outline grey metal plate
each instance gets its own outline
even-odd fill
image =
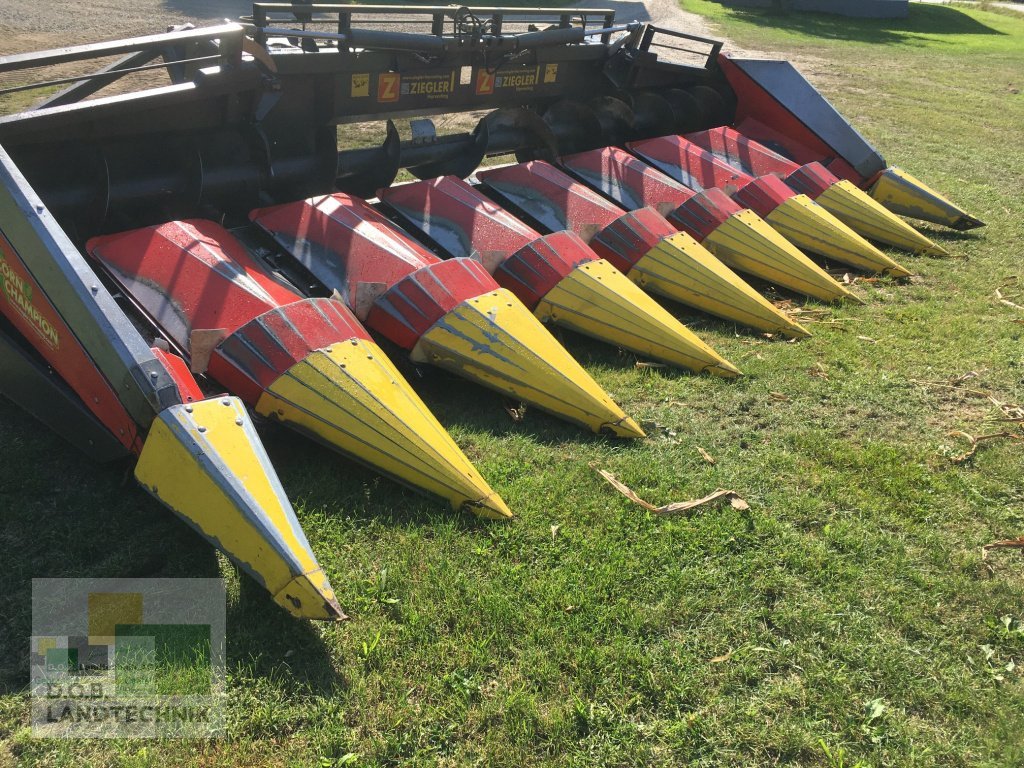
[[[857,131],[840,114],[800,73],[789,61],[741,59],[731,58],[732,62],[768,92],[847,161],[864,177],[869,177],[886,168],[887,163],[880,153]]]

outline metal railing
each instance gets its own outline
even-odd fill
[[[658,49],[674,51],[692,59],[695,63],[699,62],[701,67],[709,69],[714,67],[723,45],[722,41],[681,32],[652,25],[647,25],[640,43],[640,49],[645,50]],[[676,40],[687,41],[692,45],[674,45],[656,40],[656,35],[668,36]]]
[[[126,54],[123,58],[95,72],[33,81],[0,89],[0,95],[79,82],[73,99],[66,95],[71,89],[62,93],[60,103],[67,103],[81,98],[128,74],[172,66],[205,64],[227,66],[235,66],[241,62],[244,30],[239,24],[223,24],[199,29],[184,29],[161,34],[0,57],[0,75],[32,69],[45,68],[71,63],[94,60]],[[167,59],[166,53],[176,49],[183,51],[192,46],[204,46],[204,50],[215,51],[204,55]],[[163,55],[165,62],[153,64],[148,63]],[[56,105],[52,99],[47,102],[50,106]]]
[[[468,8],[452,6],[356,5],[258,2],[253,4],[253,16],[241,18],[255,26],[255,40],[264,45],[271,30],[287,25],[297,25],[301,31],[308,31],[308,26],[329,26],[339,43],[344,41],[358,25],[378,26],[429,27],[429,35],[457,40],[466,37],[474,28],[480,35],[497,36],[506,32],[506,25],[525,26],[534,31],[538,24],[566,29],[577,27],[596,29],[606,44],[613,30],[601,31],[614,26],[615,12],[609,9],[476,7]],[[320,39],[331,39],[321,34]]]

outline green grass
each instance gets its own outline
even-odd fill
[[[813,339],[793,344],[762,339],[704,317],[692,326],[749,375],[737,383],[633,367],[633,357],[567,336],[568,346],[652,435],[630,445],[593,438],[532,411],[521,425],[509,422],[496,398],[438,374],[419,383],[419,390],[519,517],[511,525],[484,524],[452,514],[283,432],[267,432],[266,441],[312,543],[354,621],[335,627],[290,621],[248,579],[238,579],[201,541],[125,479],[124,468],[97,469],[8,405],[0,405],[1,505],[0,764],[78,765],[576,765],[1015,766],[1024,762],[1022,682],[1024,561],[1009,549],[981,562],[981,545],[1024,533],[1024,466],[1020,442],[994,439],[963,465],[950,460],[967,446],[948,432],[979,434],[1010,428],[989,396],[1012,405],[1024,404],[1024,313],[998,302],[995,291],[1020,300],[1024,170],[1024,19],[974,10],[912,6],[910,20],[880,23],[806,15],[777,16],[727,11],[712,3],[688,2],[744,47],[793,55],[846,116],[890,159],[949,195],[990,224],[978,234],[929,233],[954,253],[948,260],[898,256],[920,275],[907,285],[884,281],[855,286],[869,304],[814,312]],[[228,575],[229,577],[229,741],[207,743],[37,742],[28,738],[25,694],[30,577]],[[679,517],[655,517],[611,491],[590,466],[609,469],[646,499],[659,504],[701,496],[718,487],[736,489],[752,509],[707,508]]]

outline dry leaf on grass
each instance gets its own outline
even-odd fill
[[[769,393],[770,397],[776,401],[785,402],[790,402],[790,397],[783,393],[774,391]]]
[[[749,505],[733,490],[718,489],[712,493],[702,498],[683,502],[676,502],[661,506],[656,506],[642,499],[631,489],[616,478],[614,474],[605,470],[595,468],[598,473],[611,485],[623,495],[635,503],[656,514],[674,514],[684,512],[705,505],[728,500],[732,507],[740,511],[749,510]]]
[[[1010,432],[999,432],[975,437],[965,432],[958,430],[948,433],[949,437],[961,437],[967,440],[971,446],[968,451],[951,459],[956,464],[964,463],[973,457],[982,442],[1003,438],[1018,440],[1024,439],[1024,435]]]
[[[982,547],[982,560],[987,560],[988,554],[991,549],[1003,548],[1024,549],[1024,535],[1015,539],[1002,540],[993,542]]]
[[[729,660],[733,656],[733,651],[730,651],[725,654],[711,658],[709,662],[713,664],[721,663]]]
[[[997,288],[995,291],[995,295],[1001,304],[1008,306],[1015,309],[1024,310],[1024,306],[1021,305],[1010,300],[1005,297],[1001,290]]]
[[[909,383],[924,387],[930,387],[954,390],[975,396],[985,398],[991,398],[990,394],[982,391],[944,382],[940,382],[912,379],[908,379]],[[956,381],[964,380],[961,378]]]
[[[697,450],[704,460],[713,465],[717,462],[706,450],[699,446],[697,446]]]

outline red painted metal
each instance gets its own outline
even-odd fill
[[[701,242],[733,215],[742,211],[743,207],[739,205],[721,190],[710,189],[695,196],[677,208],[668,215],[669,222]]]
[[[743,209],[718,188],[697,193],[622,149],[604,148],[561,158],[565,167],[587,183],[597,187],[628,209],[652,208],[662,212],[673,226],[702,241],[732,215]],[[591,247],[600,250],[593,241]]]
[[[527,163],[480,172],[478,176],[486,188],[531,216],[547,230],[569,229],[588,242],[591,249],[626,274],[664,238],[676,234],[678,230],[651,207],[629,212],[602,197],[557,168],[543,161],[532,161]]]
[[[745,172],[753,176],[772,174],[784,177],[798,169],[799,165],[735,130],[727,126],[708,130],[685,134],[684,138],[726,162],[740,168]]]
[[[125,409],[112,386],[100,372],[75,335],[27,269],[20,256],[6,237],[0,234],[0,310],[23,336],[30,341],[47,362],[73,389],[85,405],[127,450],[138,454],[142,447],[140,428]]]
[[[302,299],[267,311],[254,318],[226,338],[218,345],[210,359],[209,372],[219,381],[228,385],[235,394],[254,404],[263,392],[298,362],[305,359],[314,351],[344,341],[370,338],[366,330],[343,304],[331,298]]]
[[[253,211],[249,216],[308,267],[314,262],[331,276],[332,286],[361,317],[363,312],[362,294],[372,296],[365,308],[365,323],[404,349],[412,349],[427,330],[459,303],[499,288],[494,279],[477,261],[469,259],[443,261],[403,233],[360,198],[341,193],[305,200]]]
[[[667,136],[633,143],[629,145],[633,151],[685,185],[708,192],[716,188],[730,195],[740,206],[751,209],[764,219],[780,205],[799,193],[778,176],[770,174],[755,177],[736,168],[711,152],[681,136]],[[813,166],[795,166],[791,177],[808,187],[813,187],[828,171],[817,164]]]
[[[531,310],[564,278],[581,264],[598,259],[593,251],[577,236],[568,232],[558,232],[545,237],[510,214],[457,177],[448,176],[432,180],[397,186],[381,192],[381,200],[398,213],[403,222],[417,229],[452,256],[478,259],[491,269],[498,284],[512,292]]]
[[[547,162],[538,160],[505,167],[481,171],[476,174],[486,188],[495,192],[505,201],[547,231],[570,230],[588,241],[593,233],[609,225],[622,214],[623,210],[586,186],[572,179],[562,171]]]
[[[88,249],[181,347],[191,351],[194,331],[220,331],[223,337],[209,355],[209,374],[251,405],[282,374],[314,350],[351,338],[369,339],[367,332],[343,305],[330,299],[306,299],[272,278],[236,239],[218,223],[202,220],[177,221],[90,240]],[[186,388],[182,395],[195,394]]]
[[[814,162],[799,167],[792,173],[784,178],[787,185],[798,193],[805,194],[814,200],[840,180],[820,163]]]
[[[718,62],[737,98],[737,105],[734,127],[745,135],[765,144],[781,147],[792,160],[801,164],[824,160],[829,170],[840,178],[848,179],[863,187],[869,180],[864,178],[847,162],[836,155],[835,151],[725,55],[719,55]]]
[[[678,230],[653,208],[641,208],[635,211],[624,212],[610,224],[594,235],[589,244],[598,255],[606,259],[622,272],[627,273],[664,238],[677,234]]]
[[[756,178],[751,180],[732,195],[733,199],[742,206],[751,209],[764,219],[780,205],[789,199],[797,195],[786,183],[777,177],[769,175]]]
[[[697,192],[718,187],[730,195],[750,182],[754,177],[735,168],[704,149],[680,136],[664,136],[630,143],[627,145],[630,150],[677,181]]]
[[[151,350],[156,358],[162,363],[178,389],[180,401],[183,403],[196,402],[203,400],[205,396],[199,386],[188,367],[186,362],[178,355],[169,353],[159,348],[152,348]]]
[[[94,238],[87,243],[87,248],[131,294],[140,300],[179,346],[187,350],[192,330],[221,329],[228,335],[257,315],[302,298],[268,275],[231,234],[214,222],[190,219]]]
[[[787,185],[796,191],[814,199],[841,180],[822,164],[816,161],[801,166],[731,128],[722,127],[684,135],[686,139],[711,152],[717,157],[754,176],[774,175],[783,178]]]
[[[411,222],[447,253],[455,257],[478,257],[486,253],[494,253],[503,260],[542,235],[480,193],[464,181],[453,176],[443,176],[436,179],[395,186],[380,192],[380,199],[401,215],[403,221]]]
[[[663,213],[676,208],[694,196],[694,191],[672,179],[619,147],[606,147],[562,157],[559,162],[569,173],[609,197],[628,211],[650,206]]]
[[[375,301],[366,319],[367,325],[403,348],[411,350],[425,333],[448,313],[466,300],[491,292],[500,287],[480,263],[470,259],[454,259],[447,261],[438,261],[411,273],[396,283]]]
[[[581,265],[598,259],[598,255],[573,232],[561,231],[539,237],[520,249],[501,264],[495,272],[495,277],[501,285],[511,291],[531,310],[563,279]]]

